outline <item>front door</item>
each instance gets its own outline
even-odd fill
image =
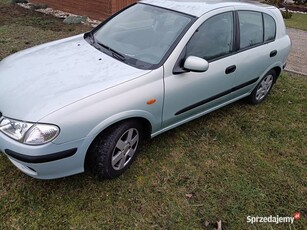
[[[231,90],[236,74],[236,60],[232,54],[234,47],[234,13],[231,11],[216,15],[206,20],[196,31],[187,44],[183,51],[184,53],[183,58],[190,56],[195,56],[203,58],[209,62],[209,69],[205,72],[199,73],[195,72],[175,73],[166,73],[165,79],[165,93],[163,117],[163,128],[175,126],[201,115],[208,111],[212,110],[218,106],[229,100]]]

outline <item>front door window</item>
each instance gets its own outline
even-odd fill
[[[233,12],[227,12],[212,17],[202,24],[192,37],[187,46],[187,56],[195,56],[203,58],[209,61],[225,56],[232,52],[233,48],[233,38],[234,40],[233,31]]]

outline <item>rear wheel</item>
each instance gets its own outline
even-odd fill
[[[267,97],[273,86],[276,78],[276,73],[274,70],[270,70],[259,83],[253,91],[249,97],[249,99],[250,103],[254,104],[258,104],[260,103]]]
[[[94,174],[100,178],[115,178],[121,175],[127,170],[134,160],[137,154],[140,142],[142,138],[142,128],[138,122],[132,120],[130,121],[126,121],[112,126],[96,139],[93,143],[89,150],[87,162],[87,166]]]

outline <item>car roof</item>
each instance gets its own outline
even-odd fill
[[[219,8],[227,7],[232,6],[232,7],[237,6],[247,6],[245,5],[254,6],[271,7],[271,6],[264,4],[257,2],[259,1],[245,0],[228,0],[224,1],[220,0],[142,0],[139,2],[143,3],[157,6],[169,9],[198,17],[212,10]]]

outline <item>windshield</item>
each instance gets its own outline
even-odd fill
[[[137,67],[144,68],[152,67],[160,63],[182,32],[192,20],[192,17],[180,13],[165,9],[143,4],[136,4],[114,17],[93,33],[93,41],[100,46],[102,51],[106,50],[109,55],[126,62]]]

